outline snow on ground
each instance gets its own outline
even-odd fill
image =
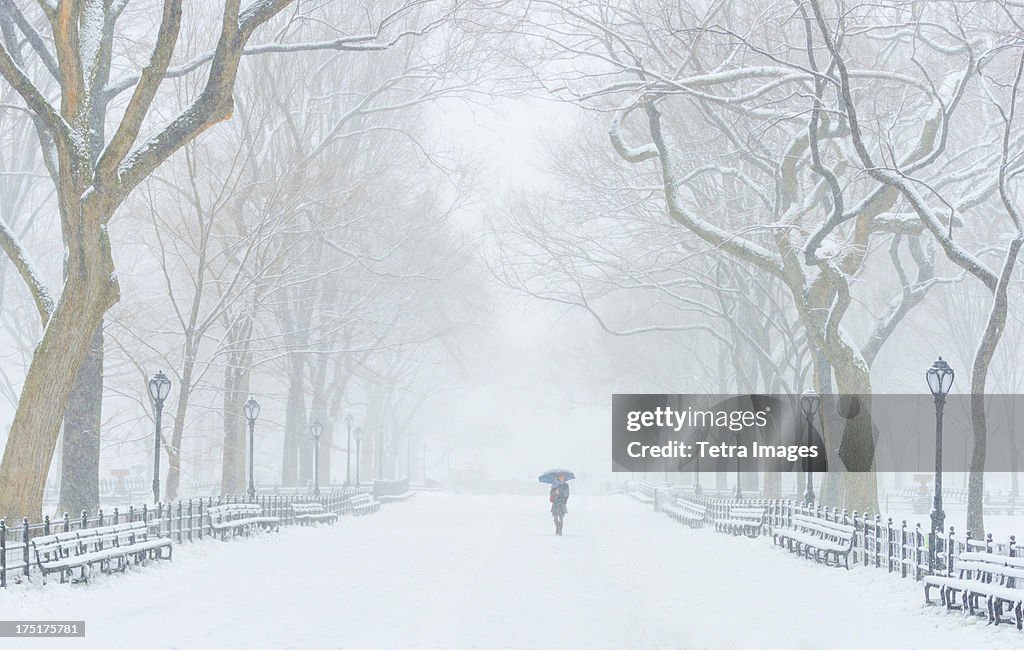
[[[225,648],[229,649],[394,648],[701,648],[1024,648],[1024,636],[1011,627],[993,628],[980,621],[924,605],[921,585],[874,569],[830,569],[792,556],[764,539],[752,540],[686,528],[624,496],[572,497],[563,538],[554,537],[543,492],[536,497],[486,497],[422,494],[365,518],[344,518],[334,527],[292,528],[231,544],[212,541],[176,547],[174,562],[156,563],[126,575],[102,576],[89,585],[21,585],[0,592],[0,619],[86,620],[86,638],[24,643],[30,648]]]

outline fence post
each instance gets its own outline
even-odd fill
[[[852,525],[854,529],[852,549],[854,565],[857,563],[858,543],[857,518],[858,514],[858,510],[852,510]],[[846,519],[845,508],[844,510],[844,521],[843,523],[848,525]]]
[[[6,583],[6,525],[4,519],[0,518],[0,588],[6,588]]]
[[[180,544],[183,540],[182,531],[182,521],[183,505],[181,500],[179,499],[177,503],[178,507],[177,517],[178,523],[178,541]]]
[[[97,513],[97,526],[101,527],[104,526],[104,513],[102,508],[98,508]]]
[[[914,573],[915,581],[920,581],[922,578],[921,571],[923,544],[924,540],[920,522],[915,525],[914,533]]]
[[[48,535],[51,534],[51,529],[50,516],[45,514],[44,519],[44,535]]]
[[[907,559],[906,545],[907,531],[907,521],[904,519],[901,526],[900,533],[900,566],[901,578],[906,578],[906,564],[905,560]]]
[[[81,524],[80,529],[84,529],[88,528],[88,515],[87,511],[83,509],[81,512]]]
[[[194,525],[193,514],[193,500],[191,497],[188,502],[188,538],[189,542],[193,542],[193,529]]]
[[[70,532],[70,520],[69,513],[64,512],[62,517],[63,521],[63,532]]]
[[[26,577],[29,575],[30,558],[29,551],[29,522],[27,516],[22,519],[23,529],[22,535],[23,549],[23,555],[24,565],[23,572]]]
[[[893,570],[892,563],[892,542],[893,526],[892,528],[893,521],[891,517],[887,517],[886,534],[886,546],[887,570],[890,574]]]

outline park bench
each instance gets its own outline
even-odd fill
[[[317,502],[309,502],[307,503],[292,503],[291,506],[295,521],[302,525],[308,525],[313,523],[322,522],[332,523],[336,521],[339,516],[335,513],[326,511],[321,503]]]
[[[737,506],[729,506],[726,516],[715,520],[715,529],[719,532],[727,532],[737,535],[745,535],[749,537],[757,537],[761,534],[765,512],[763,507]]]
[[[368,493],[361,493],[349,497],[349,505],[353,515],[363,515],[375,512],[380,509],[380,502],[374,500],[373,496]]]
[[[929,575],[924,577],[926,602],[930,604],[930,588],[938,587],[941,600],[947,609],[965,609],[974,615],[980,607],[979,601],[985,599],[985,610],[989,622],[998,625],[1005,622],[1013,622],[1021,630],[1024,616],[1024,558],[1014,557],[982,552],[964,552],[959,555],[955,564],[957,576],[945,575]],[[1013,619],[1002,617],[1006,607],[1014,613]],[[954,604],[957,599],[960,604]]]
[[[279,530],[280,521],[278,517],[265,516],[261,505],[254,503],[229,503],[208,508],[207,512],[210,519],[210,527],[212,535],[220,535],[222,539],[227,539],[228,533],[232,536],[239,534],[250,534],[256,528]]]
[[[703,526],[706,518],[706,507],[693,503],[681,498],[674,499],[676,500],[667,499],[662,502],[660,506],[662,511],[671,518],[680,523],[685,524],[693,528],[698,528]]]
[[[49,573],[58,573],[62,583],[71,577],[75,569],[81,569],[81,580],[87,580],[94,565],[100,565],[100,571],[109,572],[115,569],[122,571],[133,561],[137,564],[149,559],[163,559],[166,548],[166,559],[172,559],[173,545],[171,539],[151,536],[148,523],[143,521],[125,523],[58,533],[34,538],[30,542],[35,565],[42,575],[44,584]]]
[[[853,547],[855,532],[855,527],[812,516],[795,514],[791,518],[789,527],[776,528],[771,531],[774,542],[802,554],[808,558],[813,550],[815,562],[820,562],[823,558],[827,565],[831,556],[834,560],[837,567],[841,556],[847,569],[849,569],[849,555]]]

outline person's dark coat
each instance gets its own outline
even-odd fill
[[[567,504],[570,494],[569,486],[567,482],[560,482],[556,481],[552,486],[550,492],[550,497],[552,505],[551,510],[552,515],[557,516],[564,516],[567,512]]]

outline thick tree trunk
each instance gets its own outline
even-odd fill
[[[245,439],[247,423],[244,417],[243,407],[248,391],[248,370],[230,363],[225,370],[223,413],[223,452],[221,490],[222,494],[243,494],[247,486],[247,447]],[[237,355],[231,355],[232,360]]]
[[[183,434],[190,399],[192,378],[195,365],[195,358],[193,342],[190,336],[186,336],[185,349],[185,354],[179,387],[179,391],[170,443],[164,445],[168,458],[168,466],[165,485],[166,499],[172,501],[178,499],[180,488],[181,462]]]
[[[45,479],[53,456],[65,407],[75,379],[105,313],[118,300],[118,290],[105,234],[89,220],[81,225],[85,231],[71,254],[78,257],[68,276],[59,300],[36,349],[25,380],[0,467],[0,516],[14,521],[26,515],[34,519],[41,517]]]
[[[984,476],[987,448],[987,425],[985,409],[986,386],[988,371],[1004,330],[1008,311],[1008,288],[1019,251],[1023,241],[1019,236],[1010,243],[999,280],[993,293],[992,307],[972,365],[971,382],[971,410],[973,430],[973,440],[968,487],[968,504],[967,527],[975,537],[981,538],[984,534]]]
[[[61,458],[61,479],[58,512],[68,512],[74,516],[83,511],[95,512],[99,507],[99,473],[104,341],[102,323],[95,331],[88,352],[79,369],[65,409]]]
[[[300,476],[304,481],[311,479],[311,462],[305,469],[305,476],[299,473],[300,447],[308,436],[304,389],[304,378],[305,354],[290,351],[287,358],[289,382],[286,409],[285,434],[283,451],[282,486],[299,486]]]
[[[328,407],[326,393],[326,382],[328,355],[320,354],[317,358],[314,367],[311,390],[312,396],[310,410],[310,422],[319,421],[324,426],[320,442],[318,470],[320,484],[325,485],[331,483],[333,434],[335,427],[335,422],[328,412]]]
[[[843,420],[842,438],[839,451],[840,457],[846,468],[843,478],[843,493],[842,507],[860,512],[878,512],[877,478],[874,471],[874,439],[871,412],[871,391],[869,371],[861,360],[844,350],[835,351],[830,360],[835,373],[837,389],[840,395],[849,397],[851,401],[846,404],[840,403],[840,416]],[[853,403],[853,399],[859,400],[859,404]]]

